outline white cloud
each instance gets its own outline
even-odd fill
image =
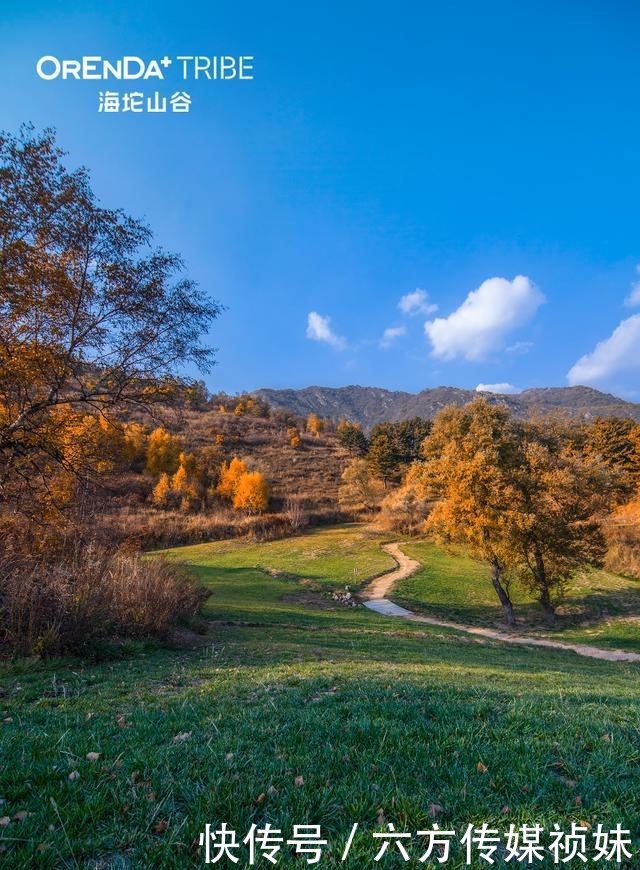
[[[501,349],[508,333],[529,321],[546,298],[528,277],[519,275],[511,281],[497,276],[486,280],[476,289],[470,292],[462,305],[446,318],[438,318],[425,322],[425,333],[431,342],[433,356],[445,359],[463,358],[474,361],[482,359],[492,352]]]
[[[385,329],[381,339],[380,338],[379,346],[383,349],[387,349],[399,338],[406,334],[406,327],[402,325],[397,327],[390,327]]]
[[[411,315],[418,314],[422,314],[429,315],[435,313],[438,309],[437,305],[429,302],[429,297],[427,292],[423,289],[417,288],[415,291],[408,293],[401,297],[398,306],[403,313]]]
[[[335,334],[332,330],[330,324],[331,320],[329,316],[324,316],[312,310],[308,315],[306,334],[307,338],[317,341],[326,343],[338,350],[344,350],[347,345],[345,339]]]
[[[509,383],[505,383],[485,384],[481,383],[475,388],[477,392],[487,392],[499,394],[515,394],[521,392],[518,388]]]
[[[634,371],[640,371],[640,314],[636,314],[622,321],[608,338],[598,343],[592,352],[581,357],[566,375],[570,385],[582,384],[587,385],[600,384],[617,375]]]
[[[533,342],[529,341],[516,341],[515,343],[505,348],[505,352],[518,355],[523,355],[529,352],[530,349],[534,346]]]
[[[640,282],[636,282],[631,285],[632,288],[630,293],[625,300],[625,305],[629,307],[633,307],[640,306]],[[640,273],[640,266],[636,266],[636,271]]]
[[[628,307],[635,307],[640,305],[640,281],[631,284],[631,291],[625,300],[625,305]],[[640,263],[635,268],[636,273],[640,275]]]

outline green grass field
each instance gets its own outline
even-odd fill
[[[552,635],[561,641],[585,643],[597,646],[640,651],[640,581],[615,575],[609,572],[590,569],[581,572],[568,584],[558,610],[556,624],[551,627],[546,623],[541,608],[526,591],[514,586],[511,591],[520,628],[534,634]],[[404,551],[423,565],[422,570],[398,585],[393,595],[394,600],[412,610],[460,623],[498,627],[503,619],[501,609],[489,580],[488,567],[472,559],[457,547],[446,548],[427,542],[411,541],[404,546]]]
[[[639,665],[589,660],[573,654],[478,642],[467,636],[333,604],[325,591],[389,568],[391,559],[379,551],[379,540],[357,527],[341,527],[269,544],[220,543],[183,548],[172,554],[192,564],[212,590],[205,615],[214,622],[209,633],[183,649],[132,648],[120,658],[92,665],[75,661],[25,662],[2,665],[0,816],[28,815],[0,828],[1,867],[176,868],[205,866],[197,837],[207,823],[227,822],[243,838],[251,824],[271,823],[289,837],[292,824],[320,824],[329,845],[319,865],[353,868],[414,866],[468,867],[457,850],[447,864],[405,862],[391,851],[378,864],[372,860],[379,846],[370,836],[391,822],[407,832],[438,825],[463,832],[468,823],[490,823],[502,830],[521,823],[568,826],[572,821],[630,828],[640,849],[640,736]],[[346,863],[339,860],[353,822],[360,824]],[[307,866],[285,846],[277,866]],[[422,845],[414,840],[408,848],[417,859]],[[238,867],[249,866],[244,848]],[[470,866],[492,866],[476,859]]]

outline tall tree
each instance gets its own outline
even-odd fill
[[[92,190],[87,170],[68,171],[52,130],[39,133],[26,126],[16,135],[0,133],[0,497],[6,501],[37,485],[43,493],[61,467],[76,473],[59,448],[71,416],[89,413],[106,416],[126,406],[146,407],[165,397],[174,384],[186,384],[180,373],[188,363],[206,372],[213,363],[213,350],[202,345],[201,339],[222,309],[185,276],[181,257],[153,247],[150,228],[120,211],[101,208]]]
[[[601,565],[606,551],[606,546],[600,520],[612,502],[611,475],[607,466],[599,457],[581,453],[570,444],[559,441],[539,426],[523,426],[520,450],[521,459],[513,478],[513,499],[505,534],[512,548],[511,567],[526,587],[534,592],[547,615],[553,619],[555,611],[554,599],[575,571],[586,564]]]
[[[553,618],[557,596],[568,579],[580,566],[601,563],[606,548],[598,516],[611,502],[610,474],[600,458],[585,456],[569,441],[563,441],[554,427],[518,423],[510,417],[507,410],[480,399],[463,408],[447,408],[436,417],[432,433],[424,442],[425,462],[411,473],[412,484],[421,483],[424,493],[437,499],[425,525],[442,538],[464,542],[474,555],[490,563],[492,582],[509,624],[515,620],[507,581],[516,578],[534,593],[548,616]]]
[[[512,497],[511,472],[517,460],[517,432],[505,408],[478,400],[462,408],[447,407],[436,416],[431,433],[423,443],[424,462],[411,471],[411,480],[424,497],[436,500],[426,522],[426,528],[444,541],[463,541],[474,556],[489,563],[492,583],[503,610],[506,624],[516,624],[506,571],[510,554],[505,541],[504,528]]]
[[[388,482],[400,479],[400,461],[397,448],[391,436],[385,431],[380,431],[371,437],[367,454],[367,461],[374,475],[382,481],[385,488]]]

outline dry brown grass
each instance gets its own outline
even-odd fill
[[[605,565],[608,570],[628,576],[640,578],[640,494],[620,508],[610,517],[605,526],[608,548]]]
[[[608,548],[604,566],[610,571],[630,577],[640,578],[640,526],[614,526],[610,523],[607,529]]]
[[[134,554],[112,553],[90,546],[65,557],[52,560],[14,556],[0,560],[0,649],[6,654],[50,656],[65,653],[85,653],[94,651],[102,640],[118,638],[166,637],[172,628],[195,617],[208,594],[182,565],[159,558],[143,558]]]

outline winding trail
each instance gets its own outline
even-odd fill
[[[520,645],[543,647],[556,650],[571,651],[579,655],[600,660],[633,662],[640,661],[640,653],[629,652],[615,649],[610,650],[583,644],[566,643],[548,639],[529,637],[488,628],[456,623],[414,613],[396,604],[387,598],[396,583],[410,576],[422,567],[420,563],[407,556],[402,550],[400,544],[394,543],[381,546],[397,562],[397,568],[374,579],[360,592],[359,598],[366,607],[384,616],[404,618],[408,620],[446,628],[493,640]]]

